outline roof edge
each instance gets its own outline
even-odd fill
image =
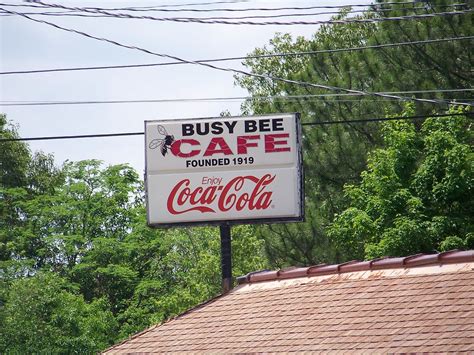
[[[112,345],[106,349],[100,352],[100,354],[104,354],[123,344],[152,330],[169,322],[173,321],[201,308],[209,304],[214,302],[218,299],[228,294],[228,292],[222,293],[215,296],[210,299],[196,305],[177,315],[172,316],[168,318],[157,324],[155,324],[147,328],[142,331],[129,336],[125,339],[119,342]]]
[[[270,271],[266,270],[248,273],[249,274],[236,278],[239,285],[259,282],[281,280],[285,279],[326,275],[341,274],[359,271],[369,271],[389,269],[403,269],[427,266],[468,262],[474,262],[474,250],[461,251],[459,250],[453,250],[434,254],[417,254],[404,257],[386,257],[365,261],[351,261],[339,264],[328,265],[322,264],[307,267],[291,268]]]

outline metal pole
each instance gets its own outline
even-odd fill
[[[231,232],[229,224],[220,224],[221,249],[221,256],[222,278],[222,292],[225,293],[232,289],[232,266],[231,255],[232,257],[231,248]]]

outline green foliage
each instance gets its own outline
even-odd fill
[[[176,315],[219,294],[221,289],[220,244],[218,228],[207,228],[171,229],[160,233],[160,242],[159,251],[151,259],[146,276],[135,289],[130,306],[120,318],[126,323],[122,331],[123,337],[131,332]],[[265,268],[267,264],[263,252],[263,242],[258,239],[250,226],[236,226],[232,228],[233,270],[233,275],[242,275],[249,272]],[[148,317],[143,313],[143,309],[148,310]]]
[[[93,353],[148,326],[178,314],[220,293],[220,242],[217,228],[151,229],[146,226],[142,184],[137,173],[126,164],[105,167],[98,161],[67,162],[61,167],[55,167],[53,156],[39,152],[33,154],[23,142],[0,142],[0,353]],[[306,223],[259,226],[236,226],[232,228],[233,274],[238,275],[265,268],[400,255],[474,247],[472,186],[473,182],[473,160],[471,124],[467,118],[454,116],[415,123],[396,121],[385,124],[338,124],[306,127],[303,133]],[[472,42],[453,41],[426,45],[399,46],[375,50],[352,51],[306,56],[271,57],[245,60],[244,64],[254,73],[370,92],[451,88],[470,88],[472,81],[471,58]],[[301,112],[304,122],[349,120],[379,116],[427,114],[436,113],[432,104],[418,103],[405,108],[400,101],[367,96],[337,96],[323,89],[289,84],[276,80],[236,76],[235,81],[254,97],[242,105],[243,114]],[[472,34],[472,16],[448,16],[422,20],[344,24],[321,26],[310,40],[279,33],[265,47],[256,49],[251,55],[333,49],[436,38],[468,36]],[[387,5],[378,0],[366,17],[410,15],[421,11],[410,5]],[[18,138],[17,128],[0,115],[0,138]],[[473,100],[467,93],[415,94],[424,98]],[[426,12],[441,12],[454,1],[437,0],[428,2]],[[290,101],[260,96],[294,96]],[[349,15],[345,9],[335,19],[344,19]]]
[[[425,90],[441,88],[469,88],[472,84],[472,61],[471,57],[472,47],[472,41],[466,40],[430,44],[419,46],[414,45],[401,47],[396,47],[379,51],[373,56],[368,56],[368,64],[379,72],[378,79],[380,90],[391,90],[396,88],[400,90]],[[414,41],[420,39],[459,37],[472,35],[472,14],[460,16],[438,16],[426,21],[387,21],[379,23],[377,33],[369,40],[369,44]],[[446,7],[458,3],[452,0],[432,0],[427,3],[426,13],[452,11]],[[391,8],[394,9],[378,15],[390,17],[424,12],[407,9],[410,5],[386,6],[381,5],[380,9]],[[451,94],[437,93],[428,96],[444,99],[462,98],[465,93]],[[425,104],[419,104],[417,110],[429,113],[433,105]],[[472,8],[472,3],[455,9],[464,10]],[[377,1],[383,5],[385,1]]]
[[[61,183],[61,171],[54,166],[54,159],[52,155],[41,152],[36,152],[32,155],[28,146],[24,142],[18,141],[0,142],[0,189],[15,188],[23,188],[27,189],[29,193],[43,193]],[[18,129],[19,128],[8,122],[5,115],[0,114],[0,138],[14,139],[19,138]]]
[[[316,219],[314,214],[316,209],[315,205],[308,200],[306,203],[306,216],[307,222],[302,223],[284,224],[272,224],[256,227],[256,231],[264,243],[266,254],[268,256],[271,268],[280,268],[298,265],[314,265],[323,262],[330,262],[338,258],[322,226],[318,223],[320,219]]]
[[[330,229],[330,235],[346,259],[355,258],[373,258],[383,256],[400,256],[422,252],[443,251],[455,248],[464,249],[469,247],[474,229],[474,205],[472,199],[472,192],[474,180],[473,159],[471,140],[471,124],[465,116],[452,116],[445,118],[429,118],[422,125],[421,130],[416,130],[414,124],[402,120],[384,124],[384,148],[378,149],[369,155],[368,170],[362,173],[362,180],[360,184],[346,186],[345,191],[350,201],[350,207],[337,216]],[[461,113],[463,111],[454,109],[450,113]],[[413,110],[408,109],[405,113],[411,115]]]
[[[15,141],[11,142],[0,142],[0,188],[26,186],[27,184],[27,176],[28,164],[31,158],[28,146],[22,142]],[[19,137],[16,127],[8,123],[5,115],[0,114],[0,138],[14,139]]]
[[[302,56],[290,56],[282,58],[272,57],[263,60],[261,59],[249,58],[244,61],[244,65],[251,68],[253,73],[261,75],[266,75],[285,78],[292,74],[296,68],[303,68],[308,62],[308,57]],[[309,51],[311,44],[302,37],[297,37],[294,43],[290,34],[276,33],[274,38],[269,40],[269,47],[256,48],[249,56],[262,56],[276,53],[293,52],[302,52]],[[256,98],[284,94],[286,85],[279,81],[272,81],[261,78],[256,78],[243,75],[235,75],[235,83],[245,88]],[[259,114],[271,112],[272,108],[272,99],[261,100],[257,99],[257,101],[251,100],[247,100],[241,107],[243,114],[247,115],[252,113]]]
[[[11,188],[3,190],[2,208],[5,224],[0,225],[1,256],[3,261],[8,264],[8,273],[28,273],[40,268],[46,268],[63,274],[75,266],[93,246],[93,240],[97,238],[112,238],[120,242],[129,232],[129,227],[138,214],[137,206],[141,205],[141,196],[142,186],[137,174],[127,165],[119,165],[100,169],[101,162],[96,161],[85,161],[77,163],[68,163],[56,174],[56,168],[48,177],[62,177],[55,180],[58,185],[52,185],[47,189],[40,189],[43,193],[33,194],[25,188]],[[30,264],[32,268],[24,270]]]
[[[327,235],[326,226],[337,212],[341,210],[344,202],[341,191],[345,183],[358,181],[360,172],[365,168],[365,157],[369,149],[379,140],[374,126],[325,125],[305,129],[303,133],[303,142],[307,222],[299,225],[282,225],[260,228],[260,234],[265,241],[266,251],[273,267],[292,265],[309,265],[324,262],[334,262],[339,260],[339,256]],[[333,96],[325,96],[318,98],[304,98],[304,95],[328,94],[325,90],[287,84],[280,81],[268,81],[241,76],[237,76],[235,81],[255,97],[277,95],[302,97],[294,100],[248,100],[241,109],[246,113],[301,112],[303,122],[308,122],[346,119],[359,113],[368,105],[363,102],[356,106],[349,102],[342,103],[335,100]],[[352,77],[361,74],[358,80],[363,86],[367,85],[369,76],[364,74],[364,64],[360,63],[348,70],[344,70],[356,62],[351,53],[341,53],[337,55],[291,56],[280,58],[248,59],[243,62],[255,73],[285,78],[350,88],[361,89]],[[346,26],[322,26],[310,41],[300,37],[293,41],[291,36],[278,34],[270,41],[270,45],[256,50],[249,55],[295,52],[364,45],[366,39],[375,30],[373,25],[350,25]],[[344,13],[336,18],[344,18]]]
[[[380,92],[441,89],[446,88],[470,88],[473,78],[471,68],[472,41],[449,41],[430,44],[388,47],[379,49],[316,54],[309,56],[295,56],[246,59],[243,64],[253,73],[323,85],[370,92]],[[346,205],[343,189],[345,184],[354,185],[360,183],[361,173],[366,169],[367,153],[382,145],[382,132],[378,123],[360,124],[327,125],[304,127],[303,141],[306,202],[307,210],[311,210],[306,223],[300,226],[279,226],[261,229],[271,263],[276,266],[291,264],[311,264],[317,262],[337,262],[346,258],[328,237],[328,228],[336,214],[341,214]],[[300,112],[304,122],[352,120],[399,114],[404,109],[402,101],[384,99],[374,96],[349,96],[343,91],[326,90],[308,86],[288,84],[281,81],[237,75],[234,80],[253,96],[242,105],[243,113],[256,114],[279,112]],[[438,17],[416,21],[384,21],[376,23],[353,23],[321,26],[311,39],[298,38],[294,41],[289,34],[276,34],[269,44],[253,51],[249,56],[289,52],[314,51],[367,46],[382,44],[472,35],[472,15]],[[379,0],[362,18],[404,16],[413,14],[448,11],[445,5],[452,5],[454,1],[437,0],[424,4],[425,10],[414,10],[422,5],[386,4]],[[415,94],[416,97],[472,101],[472,94],[464,92],[440,93]],[[434,104],[417,102],[413,107],[412,115],[433,113]],[[412,132],[404,131],[407,147],[401,139],[400,146],[408,150],[418,149],[408,141],[417,129],[413,126]],[[400,159],[395,169],[397,173],[408,171],[410,162]],[[350,254],[363,255],[359,243],[354,242]],[[346,9],[334,18],[341,20],[353,15]],[[292,100],[273,98],[262,100],[260,96],[293,96]],[[411,200],[413,209],[417,205],[417,200]],[[353,223],[348,216],[347,229]],[[385,168],[380,157],[381,169]],[[451,187],[459,183],[453,181]]]
[[[0,280],[5,286],[0,293],[0,323],[11,328],[0,345],[11,352],[28,352],[30,348],[52,353],[81,352],[95,352],[146,327],[180,313],[220,293],[220,242],[217,228],[153,230],[146,226],[142,184],[134,170],[125,165],[103,167],[101,162],[93,160],[74,163],[68,162],[60,170],[41,157],[34,172],[43,171],[35,181],[54,181],[49,188],[36,188],[50,183],[38,183],[31,187],[15,187],[3,188],[2,203],[3,218],[0,227]],[[257,238],[252,227],[239,226],[233,228],[233,273],[238,275],[266,267],[262,241]],[[17,307],[21,297],[38,302],[37,314],[27,322],[27,311]],[[35,340],[38,335],[49,331],[50,336]],[[37,287],[42,281],[47,285],[43,291]],[[97,331],[97,336],[89,337],[89,332]],[[26,336],[20,338],[22,328]],[[71,316],[77,313],[77,320]],[[106,338],[96,338],[102,334]],[[42,173],[49,169],[50,174]],[[17,325],[10,327],[17,320]]]
[[[446,251],[458,249],[465,249],[466,247],[466,242],[462,239],[460,237],[454,236],[450,236],[443,240],[440,244],[440,251]]]
[[[103,300],[99,299],[90,304],[86,303],[68,281],[50,273],[40,273],[33,277],[22,279],[12,282],[7,293],[5,306],[2,310],[2,323],[0,323],[0,338],[2,339],[0,353],[49,353],[66,354],[74,352],[85,353],[95,353],[112,344],[117,326],[111,312],[107,310],[107,305]]]

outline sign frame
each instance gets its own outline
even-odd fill
[[[166,119],[144,120],[145,135],[144,137],[145,159],[144,184],[146,216],[148,227],[155,228],[194,227],[192,226],[213,226],[249,224],[267,224],[280,223],[301,222],[305,221],[305,203],[303,159],[302,146],[302,132],[301,117],[300,113],[295,112],[291,113],[277,113],[260,115],[242,116],[209,117],[191,118]],[[204,120],[216,120],[220,118],[223,120],[242,119],[242,118],[255,119],[269,118],[277,116],[292,116],[295,121],[295,133],[296,143],[295,141],[296,153],[297,187],[297,198],[299,206],[300,216],[278,217],[252,218],[214,220],[206,221],[179,222],[167,223],[150,223],[150,213],[147,175],[148,169],[147,165],[148,161],[148,153],[146,129],[148,123],[176,123],[193,121],[194,122]],[[246,169],[246,171],[252,171],[252,169]]]

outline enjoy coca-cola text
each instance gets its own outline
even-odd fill
[[[251,175],[242,176],[238,176],[230,180],[224,185],[204,187],[200,186],[193,189],[190,186],[191,183],[189,179],[184,179],[180,181],[174,186],[169,195],[167,202],[167,209],[171,214],[176,215],[194,211],[205,213],[227,212],[233,209],[240,211],[246,208],[250,211],[257,210],[264,210],[270,207],[272,200],[273,191],[265,191],[267,187],[275,180],[275,175],[267,174],[259,178]],[[253,185],[251,192],[242,192],[243,188],[249,184]],[[217,201],[217,206],[210,207],[216,205],[215,201]]]

